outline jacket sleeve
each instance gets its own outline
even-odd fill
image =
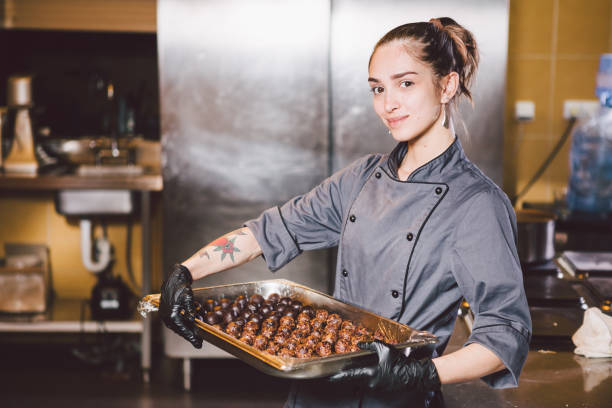
[[[495,388],[517,387],[520,373],[528,353],[531,334],[531,320],[523,284],[522,273],[516,247],[516,216],[508,200],[503,192],[492,189],[478,194],[465,203],[459,227],[455,231],[455,253],[453,259],[453,273],[464,296],[468,302],[474,315],[473,330],[466,344],[479,343],[497,355],[506,366],[504,370],[494,373],[483,378],[486,383]]]
[[[350,200],[349,198],[365,179],[367,170],[377,159],[378,155],[367,155],[329,177],[309,192],[305,194],[295,197],[280,207],[273,207],[263,212],[257,219],[249,220],[245,224],[253,233],[261,248],[268,267],[272,272],[280,269],[303,251],[331,247],[337,245],[339,241],[344,221],[345,207]]]

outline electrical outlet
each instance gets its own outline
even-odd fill
[[[516,120],[521,121],[532,121],[535,117],[535,103],[532,101],[520,100],[515,102],[515,116]]]
[[[565,100],[563,107],[563,115],[564,119],[569,119],[573,117],[578,119],[594,115],[598,110],[600,106],[599,100]]]

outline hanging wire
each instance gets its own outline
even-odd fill
[[[561,149],[570,135],[576,122],[576,117],[569,118],[568,124],[564,132],[555,146],[531,179],[515,197],[511,200],[513,207],[517,203],[520,198],[524,196],[541,176],[545,171]]]

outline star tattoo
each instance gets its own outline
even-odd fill
[[[210,244],[215,247],[214,252],[222,251],[221,258],[222,262],[226,256],[229,255],[233,264],[235,261],[234,257],[234,253],[241,251],[238,248],[234,246],[234,242],[236,237],[229,239],[223,236]]]

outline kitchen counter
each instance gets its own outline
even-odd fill
[[[567,408],[577,407],[584,408],[603,408],[612,406],[612,358],[590,359],[573,354],[573,347],[559,346],[556,350],[534,349],[530,350],[527,360],[520,378],[518,388],[498,390],[488,387],[484,382],[477,380],[462,384],[444,385],[443,390],[447,408],[501,407],[544,408],[552,407]],[[457,350],[469,336],[465,325],[459,320],[447,352]]]
[[[160,173],[145,173],[137,175],[78,175],[70,173],[59,174],[51,173],[37,175],[6,173],[0,171],[0,191],[52,192],[57,190],[76,189],[125,190],[136,191],[140,197],[141,239],[141,257],[142,295],[149,294],[151,290],[151,193],[163,191],[163,181]],[[151,318],[142,321],[130,322],[126,325],[113,325],[117,331],[141,332],[141,365],[144,383],[150,382],[151,356]],[[82,327],[79,319],[73,317],[72,320],[62,320],[58,322],[6,324],[0,324],[0,331],[27,332],[71,331],[76,327]]]
[[[70,189],[115,189],[149,191],[160,191],[164,188],[161,174],[157,173],[145,173],[141,175],[127,175],[81,176],[73,174],[64,174],[60,175],[52,174],[41,175],[19,174],[9,174],[0,172],[0,190],[47,190]]]

